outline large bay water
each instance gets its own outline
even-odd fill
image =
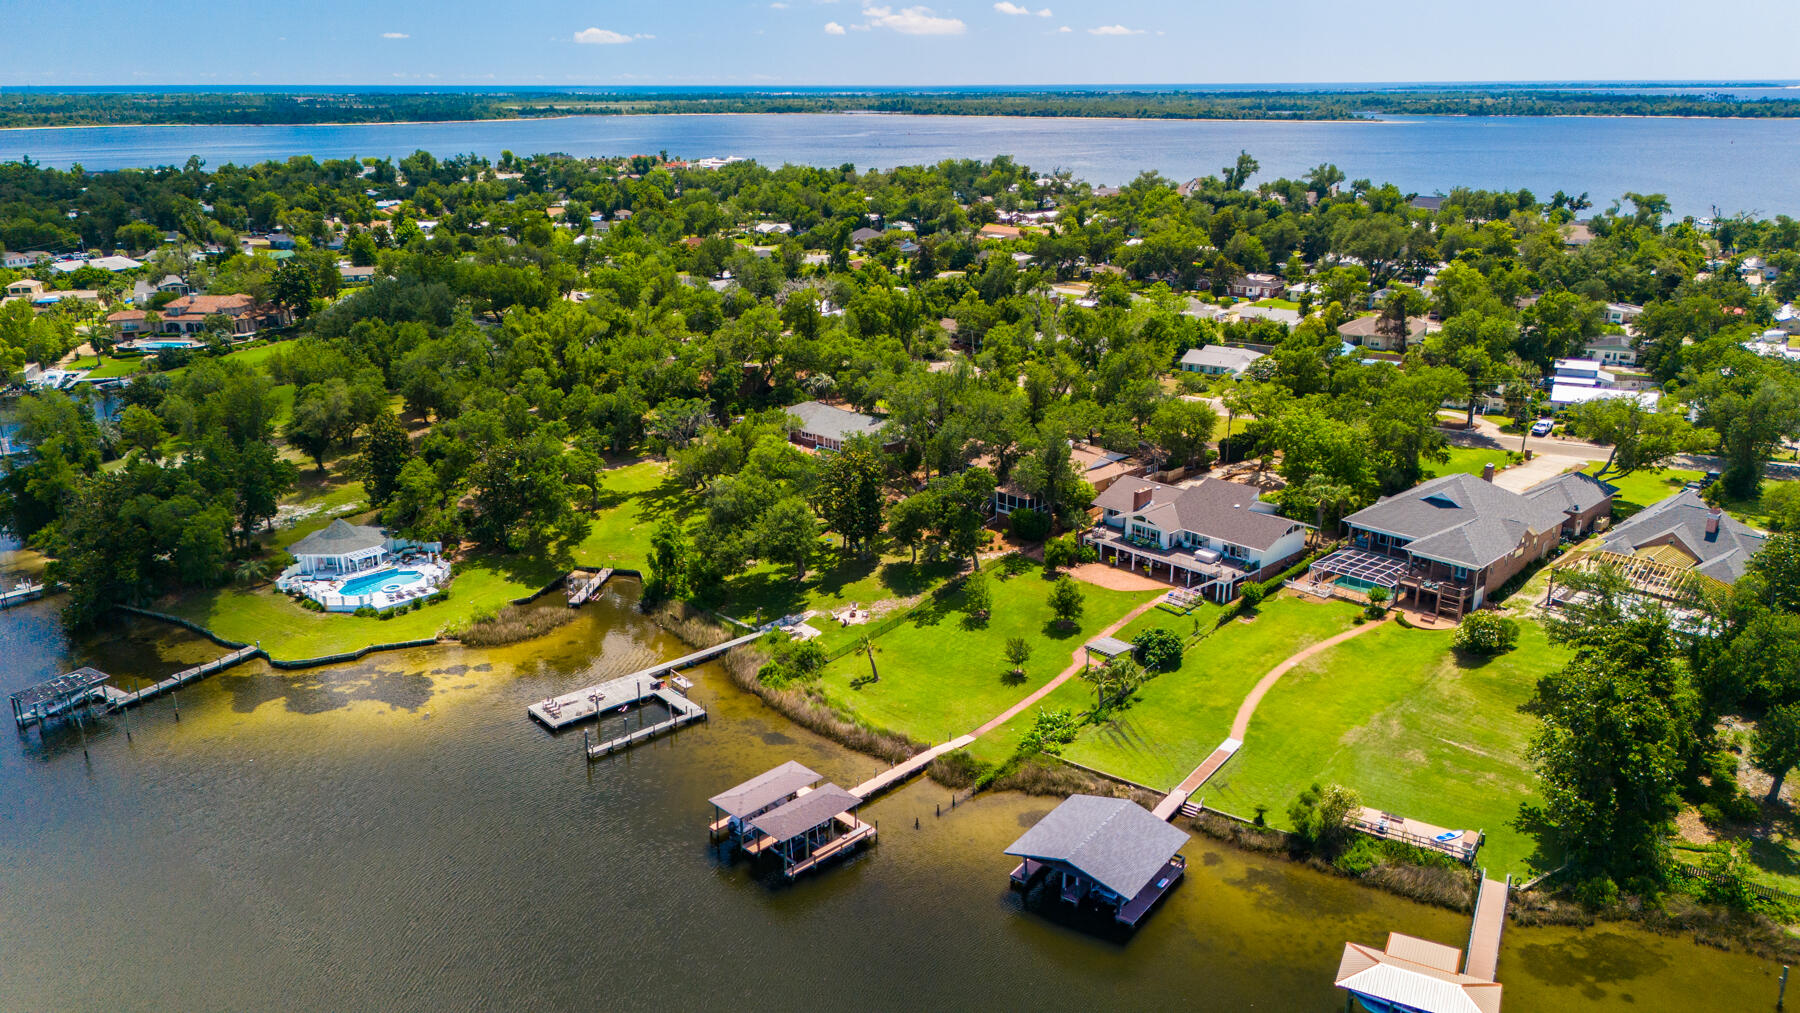
[[[1429,117],[1351,122],[1198,121],[826,114],[654,115],[416,124],[269,126],[170,126],[0,130],[0,161],[30,158],[48,166],[99,169],[179,164],[195,154],[212,166],[291,157],[403,156],[421,148],[439,155],[561,152],[582,156],[667,152],[680,157],[743,155],[763,162],[875,168],[1005,154],[1040,170],[1064,168],[1093,183],[1125,183],[1145,169],[1179,180],[1217,171],[1246,149],[1260,160],[1264,177],[1297,176],[1321,162],[1334,162],[1349,175],[1428,194],[1461,185],[1502,189],[1528,188],[1544,199],[1557,190],[1588,193],[1599,208],[1628,191],[1667,194],[1677,215],[1800,213],[1794,166],[1800,165],[1800,120],[1558,117],[1540,118]]]
[[[247,664],[180,692],[130,714],[105,718],[83,738],[72,727],[12,736],[0,752],[0,1010],[140,1010],[785,1009],[829,1003],[857,1009],[1058,1008],[1339,1011],[1343,1000],[1329,985],[1345,939],[1380,943],[1394,929],[1461,946],[1468,919],[1200,839],[1189,843],[1190,877],[1127,943],[1102,941],[1023,911],[1008,889],[1004,846],[1051,807],[1051,800],[992,794],[936,817],[944,790],[921,780],[868,807],[881,832],[873,849],[794,886],[771,886],[718,857],[706,842],[707,796],[788,758],[850,785],[879,765],[794,727],[707,667],[693,673],[712,722],[590,767],[573,736],[551,737],[525,718],[526,703],[684,650],[633,610],[634,584],[619,580],[575,622],[526,645],[482,651],[446,646],[292,674]],[[1777,967],[1611,924],[1588,930],[1509,928],[1499,967],[1510,1011],[1659,1009],[1671,996],[1706,995],[1710,1009],[1757,1009],[1773,1004]],[[72,642],[59,629],[54,599],[0,614],[0,693],[86,662],[129,684],[216,654],[217,647],[158,624],[127,619]],[[0,564],[30,567],[34,559],[17,553]]]

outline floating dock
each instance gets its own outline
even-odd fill
[[[47,591],[47,585],[41,582],[26,581],[10,589],[0,592],[0,609],[4,609],[42,597]]]
[[[737,646],[754,641],[762,636],[762,632],[756,632],[693,653],[671,661],[657,664],[628,675],[573,691],[532,704],[527,709],[529,716],[552,730],[557,730],[597,716],[601,712],[641,698],[645,693],[632,688],[635,683],[646,687],[679,669],[714,658]],[[698,709],[696,705],[670,691],[690,707]],[[626,698],[616,695],[622,693],[635,694]]]
[[[571,575],[568,581],[568,603],[571,608],[579,607],[591,599],[601,588],[614,572],[612,567],[600,569],[597,574],[590,576]]]

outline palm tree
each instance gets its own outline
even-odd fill
[[[267,580],[273,568],[272,562],[268,558],[260,557],[245,560],[236,565],[233,572],[234,580],[241,585],[253,585]]]

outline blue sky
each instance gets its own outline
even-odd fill
[[[1797,74],[1791,41],[1800,36],[1800,2],[1785,0],[1523,0],[1497,6],[1468,0],[1291,0],[1283,4],[1214,0],[1049,0],[873,4],[856,0],[641,0],[631,3],[558,0],[292,0],[270,3],[183,0],[13,0],[0,46],[0,86],[133,84],[858,85],[1712,79],[1786,78]],[[1776,46],[1733,40],[1788,40]]]

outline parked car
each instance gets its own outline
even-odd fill
[[[1550,434],[1554,427],[1554,420],[1549,418],[1542,418],[1532,425],[1530,432],[1534,436],[1546,436]]]

